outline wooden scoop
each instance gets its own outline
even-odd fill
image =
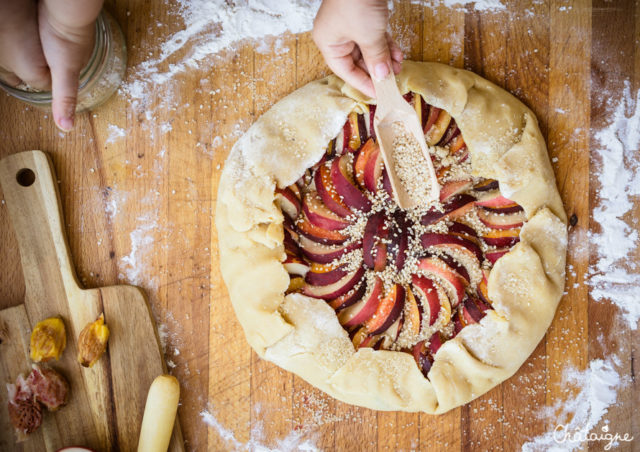
[[[377,106],[374,118],[374,127],[378,142],[389,177],[396,201],[401,208],[405,209],[415,206],[417,202],[407,191],[397,173],[393,156],[394,139],[397,135],[392,124],[397,123],[402,124],[408,133],[414,137],[421,149],[426,161],[429,176],[429,180],[424,182],[430,184],[429,196],[433,200],[438,200],[440,189],[425,140],[421,125],[414,110],[405,100],[400,93],[393,72],[385,80],[376,80],[375,76],[372,78],[377,98]]]

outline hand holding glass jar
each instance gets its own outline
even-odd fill
[[[44,92],[49,91],[48,98],[56,125],[66,132],[73,127],[78,98],[79,83],[88,64],[96,55],[95,43],[98,38],[96,22],[102,7],[103,0],[30,0],[17,2],[13,0],[0,0],[0,81],[5,89],[15,96],[39,106],[38,100],[46,99]]]

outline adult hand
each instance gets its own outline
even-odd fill
[[[375,92],[371,79],[371,75],[380,80],[386,78],[392,69],[396,74],[400,72],[403,53],[387,31],[389,16],[386,0],[324,0],[314,21],[313,38],[330,68],[341,78],[366,95],[375,98]]]
[[[15,86],[22,82],[35,89],[52,90],[52,111],[55,123],[61,130],[68,131],[74,126],[79,74],[90,58],[93,49],[95,36],[95,21],[102,7],[102,0],[45,0],[16,2],[11,0],[0,0],[0,14],[3,18],[0,23],[0,74],[5,82]],[[10,12],[12,18],[5,18],[5,12]]]

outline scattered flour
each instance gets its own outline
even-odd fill
[[[198,69],[207,57],[234,50],[234,46],[243,41],[250,40],[261,40],[259,48],[264,51],[271,50],[264,42],[265,38],[273,37],[277,49],[282,47],[275,38],[286,33],[300,33],[310,30],[321,0],[236,0],[232,3],[227,0],[179,0],[177,13],[184,19],[184,28],[172,34],[161,43],[158,55],[139,64],[133,71],[133,77],[122,86],[122,91],[134,102],[148,96],[151,88],[164,85],[177,75],[191,69]],[[162,64],[166,62],[171,62],[166,69]]]
[[[304,438],[304,432],[292,431],[284,438],[278,441],[275,446],[268,446],[263,444],[264,436],[260,423],[252,428],[249,441],[245,443],[241,443],[235,436],[234,432],[224,427],[209,410],[203,410],[200,415],[204,422],[209,426],[215,429],[222,439],[235,450],[245,450],[253,452],[289,452],[295,451],[314,452],[319,450],[309,438]]]
[[[153,252],[155,240],[154,233],[158,229],[157,214],[151,213],[137,218],[138,225],[130,234],[130,253],[119,260],[118,265],[121,278],[126,278],[127,282],[135,285],[157,289],[157,282],[156,278],[148,274],[146,267],[143,262],[148,254]]]
[[[427,0],[427,5],[431,6],[440,5],[444,5],[445,7],[453,9],[470,7],[476,11],[499,11],[507,9],[505,5],[501,0],[445,0],[441,1]],[[423,4],[424,2],[420,0],[413,0],[413,4]]]
[[[556,402],[554,406],[546,408],[542,413],[543,417],[553,421],[558,427],[525,443],[522,448],[522,452],[555,451],[572,451],[580,448],[585,443],[578,440],[574,441],[576,432],[579,437],[583,437],[596,427],[607,413],[609,408],[616,402],[617,394],[617,389],[623,382],[614,367],[614,363],[598,359],[590,362],[589,368],[581,372],[572,368],[566,371],[563,380],[563,384],[573,390],[579,391],[574,395],[570,395],[566,400]],[[606,423],[602,430],[605,434],[609,431]],[[564,434],[572,434],[567,438]]]
[[[107,130],[108,128],[109,135],[106,140],[106,144],[109,144],[114,143],[120,139],[126,136],[126,132],[125,129],[124,129],[112,124],[109,124]]]
[[[631,223],[628,217],[640,199],[640,160],[630,158],[640,151],[640,90],[636,94],[635,100],[630,93],[630,86],[627,82],[621,99],[614,96],[608,101],[611,112],[611,121],[609,125],[595,134],[595,139],[601,145],[593,150],[597,156],[595,168],[599,183],[598,196],[600,205],[593,210],[593,218],[601,226],[602,232],[591,234],[591,244],[595,245],[598,261],[591,267],[588,283],[591,287],[591,296],[598,301],[608,300],[620,308],[630,328],[636,330],[640,317],[640,267],[638,263],[639,239],[637,230],[639,225]],[[631,116],[626,115],[631,110]]]

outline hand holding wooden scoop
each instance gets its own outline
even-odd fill
[[[421,125],[414,110],[404,99],[400,93],[392,71],[383,81],[372,77],[377,99],[377,106],[374,118],[374,128],[396,201],[401,208],[406,209],[412,207],[425,200],[415,196],[414,190],[407,191],[407,180],[403,181],[400,176],[398,163],[394,151],[400,134],[404,134],[407,140],[415,144],[420,150],[426,162],[427,180],[416,180],[411,183],[411,188],[423,183],[422,192],[426,190],[426,201],[439,200],[439,186]],[[411,164],[424,164],[414,155],[405,155],[406,159],[411,159]]]

